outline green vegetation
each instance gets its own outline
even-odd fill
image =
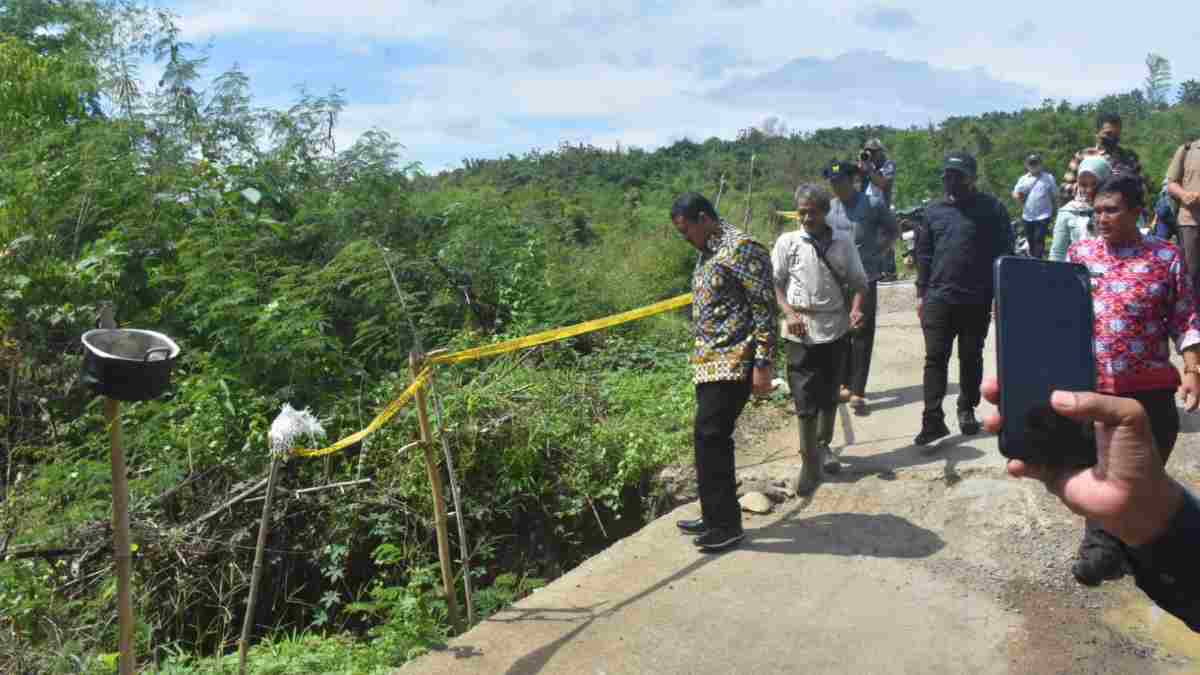
[[[19,0],[0,9],[0,347],[4,444],[0,483],[0,665],[3,672],[101,672],[113,668],[116,633],[109,540],[107,441],[98,402],[79,384],[80,334],[94,324],[98,303],[113,301],[121,324],[162,329],[185,348],[171,392],[160,400],[126,406],[124,421],[130,458],[139,652],[166,672],[227,672],[243,610],[259,506],[249,501],[196,521],[266,472],[268,425],[284,402],[315,410],[335,438],[356,430],[407,384],[410,348],[462,348],[629,309],[688,290],[693,254],[670,225],[666,211],[676,194],[693,188],[712,194],[725,175],[722,211],[738,224],[750,206],[749,229],[768,242],[776,235],[772,211],[791,207],[790,191],[832,157],[852,157],[864,139],[880,135],[900,165],[896,201],[905,207],[939,191],[938,166],[944,151],[961,146],[979,154],[983,188],[1007,196],[1029,151],[1039,151],[1059,174],[1074,150],[1090,142],[1095,110],[1115,106],[1127,116],[1125,143],[1136,149],[1157,181],[1176,143],[1200,133],[1195,82],[1185,83],[1174,107],[1132,91],[1085,107],[1051,103],[1034,110],[953,119],[930,129],[852,128],[783,136],[750,127],[735,140],[681,141],[655,152],[574,146],[494,160],[467,160],[461,169],[432,176],[403,160],[400,141],[376,129],[345,149],[330,141],[344,102],[339,93],[301,92],[287,111],[255,108],[246,76],[236,69],[207,80],[201,53],[181,40],[170,17],[124,2]],[[471,559],[480,616],[490,614],[639,526],[658,506],[654,472],[689,455],[691,402],[686,314],[680,313],[500,359],[438,370],[436,389],[464,493],[463,516],[474,550],[452,552]],[[361,446],[327,460],[289,462],[270,540],[253,660],[255,672],[369,672],[394,666],[444,640],[449,630],[437,579],[430,496],[421,459],[396,451],[417,436],[415,419],[407,412]],[[151,54],[166,68],[157,91],[139,91],[133,63]],[[367,477],[371,485],[298,495],[296,489]]]

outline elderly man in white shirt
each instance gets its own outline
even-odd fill
[[[1045,257],[1046,240],[1050,225],[1057,215],[1058,189],[1055,179],[1050,173],[1043,170],[1041,157],[1035,153],[1026,158],[1025,165],[1028,171],[1018,181],[1014,188],[1013,198],[1023,205],[1022,219],[1030,256],[1041,259]]]
[[[868,281],[852,235],[832,230],[826,219],[831,207],[831,194],[820,185],[806,184],[796,189],[795,198],[802,228],[781,235],[774,247],[772,255],[776,297],[783,314],[783,334],[787,347],[787,376],[799,420],[800,453],[803,457],[803,468],[796,486],[797,494],[810,495],[823,480],[823,469],[838,470],[828,446],[832,440],[841,371],[845,366],[849,331],[856,329],[863,323],[862,305]]]

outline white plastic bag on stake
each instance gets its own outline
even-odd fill
[[[269,432],[270,450],[273,455],[285,455],[290,452],[296,440],[302,437],[307,436],[313,440],[324,438],[327,433],[317,418],[307,409],[297,411],[289,404],[285,403],[280,412],[272,423]]]

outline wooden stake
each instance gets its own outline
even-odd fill
[[[118,589],[117,598],[119,618],[119,675],[133,675],[136,669],[133,637],[134,631],[134,618],[131,599],[131,557],[128,485],[120,419],[120,401],[105,397],[104,412],[108,424],[110,439],[113,512],[114,557],[118,576]],[[113,306],[107,304],[101,311],[100,328],[116,328]]]
[[[461,632],[461,626],[458,614],[457,601],[449,548],[446,509],[444,501],[442,480],[433,449],[426,394],[424,388],[419,388],[415,394],[420,433],[427,471],[432,493],[434,509],[434,519],[438,545],[440,562],[450,621],[456,633]],[[415,352],[410,352],[410,369],[414,378],[419,374],[423,361]]]
[[[435,379],[430,377],[430,393],[434,400],[434,408],[439,429],[439,436],[447,466],[447,470],[456,516],[456,522],[462,559],[461,563],[464,582],[464,593],[468,627],[474,625],[475,619],[471,573],[471,557],[465,527],[465,520],[458,483],[455,474],[452,454],[445,428],[445,416],[441,403],[441,399],[433,389]]]
[[[260,524],[250,586],[239,644],[239,674],[245,675],[250,637],[262,573],[265,546],[270,527],[271,509],[282,458],[275,455],[270,468]]]

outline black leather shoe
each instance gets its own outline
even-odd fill
[[[1079,558],[1072,567],[1072,573],[1078,583],[1085,586],[1094,587],[1105,581],[1120,579],[1126,572],[1126,560],[1124,552],[1115,541],[1107,541],[1107,537],[1085,536],[1078,553]]]
[[[960,410],[958,413],[958,420],[961,433],[965,436],[972,436],[978,434],[981,428],[980,422],[976,418],[972,410]]]
[[[718,552],[735,547],[744,537],[743,529],[723,528],[714,528],[694,540],[695,545],[700,549],[706,552]]]
[[[922,430],[914,439],[914,444],[920,446],[925,446],[951,434],[950,430],[942,420],[935,422],[927,421],[923,423]]]
[[[702,518],[690,520],[681,520],[676,523],[677,527],[684,533],[692,535],[701,535],[709,531]]]

